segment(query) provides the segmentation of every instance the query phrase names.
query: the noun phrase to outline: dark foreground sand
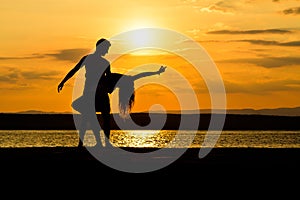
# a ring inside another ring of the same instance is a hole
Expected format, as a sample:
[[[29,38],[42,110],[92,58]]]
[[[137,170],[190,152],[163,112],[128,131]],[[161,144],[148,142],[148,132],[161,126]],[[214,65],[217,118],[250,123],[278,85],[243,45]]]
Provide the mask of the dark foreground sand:
[[[164,168],[152,172],[148,172],[149,175],[160,174],[158,175],[169,174],[200,174],[206,171],[229,170],[275,170],[279,173],[283,171],[296,171],[300,170],[300,148],[294,148],[216,148],[212,149],[208,155],[202,159],[198,158],[199,148],[190,148],[179,158]],[[95,171],[105,174],[121,175],[129,174],[109,167],[98,160],[85,148],[69,147],[32,147],[30,148],[0,148],[0,160],[2,168],[8,170],[16,168],[20,168],[30,170],[37,170],[43,168],[51,167],[51,171],[68,169],[79,170],[88,169],[90,172]],[[139,153],[146,153],[158,149],[148,148],[126,148],[123,150]],[[134,160],[134,164],[138,165],[145,164],[145,161],[136,159],[133,157],[127,159]],[[173,156],[169,154],[167,155],[162,155],[159,159],[169,159]],[[151,159],[157,160],[158,158],[151,158],[147,162],[151,163]],[[108,148],[102,150],[109,154]],[[179,149],[171,149],[175,152]]]
[[[214,148],[204,159],[199,159],[198,155],[199,149],[195,148],[189,149],[177,160],[162,169],[145,173],[128,173],[111,168],[97,160],[85,148],[81,149],[74,147],[46,147],[35,147],[33,148],[0,148],[1,184],[2,194],[8,191],[8,195],[21,195],[22,199],[26,196],[31,198],[33,194],[42,193],[42,197],[51,196],[56,199],[64,197],[69,199],[71,195],[77,199],[78,194],[87,199],[87,195],[98,196],[106,195],[113,196],[119,195],[123,198],[130,196],[140,197],[140,195],[150,197],[147,199],[155,199],[165,194],[169,199],[171,195],[177,198],[178,195],[190,198],[206,195],[212,196],[219,195],[223,198],[230,198],[234,195],[241,199],[251,196],[256,199],[275,197],[282,195],[283,199],[291,199],[298,195],[300,172],[300,148],[291,149],[251,148]],[[133,157],[128,157],[137,165],[151,164],[153,158],[143,161]],[[155,149],[125,149],[139,153],[148,152]],[[172,155],[159,157],[160,160],[169,159]],[[179,149],[173,149],[175,153]]]

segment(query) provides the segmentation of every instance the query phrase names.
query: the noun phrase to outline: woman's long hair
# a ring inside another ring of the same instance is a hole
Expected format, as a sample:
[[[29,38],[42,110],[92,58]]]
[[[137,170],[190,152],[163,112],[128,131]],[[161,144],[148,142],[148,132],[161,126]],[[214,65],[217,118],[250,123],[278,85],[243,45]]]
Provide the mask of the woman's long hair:
[[[131,76],[118,73],[111,73],[108,83],[107,88],[109,93],[111,93],[117,88],[119,88],[118,94],[119,98],[119,111],[120,116],[124,118],[128,117],[130,113],[134,103],[135,99],[134,80]]]

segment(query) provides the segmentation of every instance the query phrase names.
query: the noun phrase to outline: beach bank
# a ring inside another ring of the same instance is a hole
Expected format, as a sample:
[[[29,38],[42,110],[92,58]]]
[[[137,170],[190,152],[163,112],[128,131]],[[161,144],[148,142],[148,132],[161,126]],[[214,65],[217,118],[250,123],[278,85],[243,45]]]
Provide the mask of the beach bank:
[[[161,161],[174,159],[175,161],[163,168],[150,173],[154,174],[175,173],[187,173],[189,174],[200,173],[206,170],[228,169],[233,170],[255,170],[259,169],[272,170],[298,170],[300,166],[300,148],[214,148],[203,158],[199,159],[199,152],[200,148],[188,148],[178,159],[173,157],[172,152],[176,155],[182,149],[170,149],[169,153],[158,157],[149,158],[146,162],[150,163],[153,161],[157,162],[159,158]],[[14,167],[33,170],[51,166],[51,170],[71,169],[79,168],[77,169],[87,168],[90,170],[99,170],[103,173],[123,174],[124,172],[113,169],[102,163],[89,152],[86,148],[68,147],[28,147],[26,148],[0,148],[0,160],[2,168],[11,169]],[[144,153],[159,150],[154,148],[123,148],[126,152],[139,153]],[[135,154],[130,154],[128,160],[134,160],[133,164],[138,165],[145,164],[145,160],[140,159],[136,159]],[[104,149],[102,150],[109,154],[110,149]]]

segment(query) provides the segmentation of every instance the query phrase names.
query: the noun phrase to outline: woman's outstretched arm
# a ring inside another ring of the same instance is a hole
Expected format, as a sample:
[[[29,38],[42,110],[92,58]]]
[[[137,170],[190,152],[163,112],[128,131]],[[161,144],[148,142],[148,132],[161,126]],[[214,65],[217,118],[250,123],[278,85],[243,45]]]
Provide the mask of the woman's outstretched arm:
[[[136,75],[134,75],[132,76],[134,80],[135,80],[148,76],[157,75],[155,74],[161,75],[159,74],[165,72],[166,66],[161,66],[159,70],[154,72],[143,72]]]

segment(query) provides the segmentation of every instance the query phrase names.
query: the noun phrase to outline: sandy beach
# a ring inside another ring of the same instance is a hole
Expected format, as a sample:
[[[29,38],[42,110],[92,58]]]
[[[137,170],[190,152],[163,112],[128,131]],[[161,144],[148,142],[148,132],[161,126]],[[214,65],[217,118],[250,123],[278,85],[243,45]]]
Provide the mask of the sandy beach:
[[[43,191],[48,195],[60,196],[63,194],[77,196],[77,195],[102,194],[108,191],[113,191],[122,196],[128,192],[140,193],[145,192],[153,198],[163,192],[166,196],[181,194],[194,196],[197,192],[210,194],[216,192],[222,196],[224,195],[218,191],[226,190],[227,195],[238,194],[257,196],[265,195],[269,198],[281,194],[285,197],[289,196],[293,197],[298,188],[297,182],[300,177],[299,169],[300,157],[300,149],[296,148],[287,149],[283,148],[279,149],[263,148],[215,148],[203,159],[198,158],[199,148],[194,148],[188,149],[179,159],[162,169],[146,173],[129,173],[116,170],[107,166],[96,159],[85,149],[79,149],[75,147],[33,147],[31,148],[0,148],[0,155],[1,171],[3,175],[1,179],[8,191],[12,188],[21,188],[29,194],[33,195],[29,192]],[[155,149],[141,148],[143,149],[127,149],[128,151],[141,152],[147,152]],[[139,160],[135,160],[135,165],[148,164],[143,161]],[[169,159],[163,156],[159,159]]]
[[[300,165],[300,149],[296,148],[216,148],[212,149],[208,155],[202,159],[198,158],[199,148],[190,148],[179,158],[169,165],[159,170],[147,173],[152,174],[197,174],[205,172],[203,171],[224,170],[264,170],[268,171],[279,170],[295,171],[299,169]],[[16,167],[34,171],[46,167],[51,167],[51,171],[56,170],[69,169],[86,169],[98,171],[102,173],[106,173],[122,175],[127,173],[113,169],[97,160],[86,148],[79,149],[76,147],[33,147],[29,148],[0,148],[0,157],[1,167],[9,170]],[[153,148],[123,148],[124,150],[139,153],[148,153],[146,152],[157,150]],[[169,159],[173,156],[169,154],[164,157],[163,154],[159,159]],[[145,161],[141,160],[135,160],[136,165],[144,164]],[[180,149],[171,149],[175,153]],[[135,159],[133,157],[127,159]]]

